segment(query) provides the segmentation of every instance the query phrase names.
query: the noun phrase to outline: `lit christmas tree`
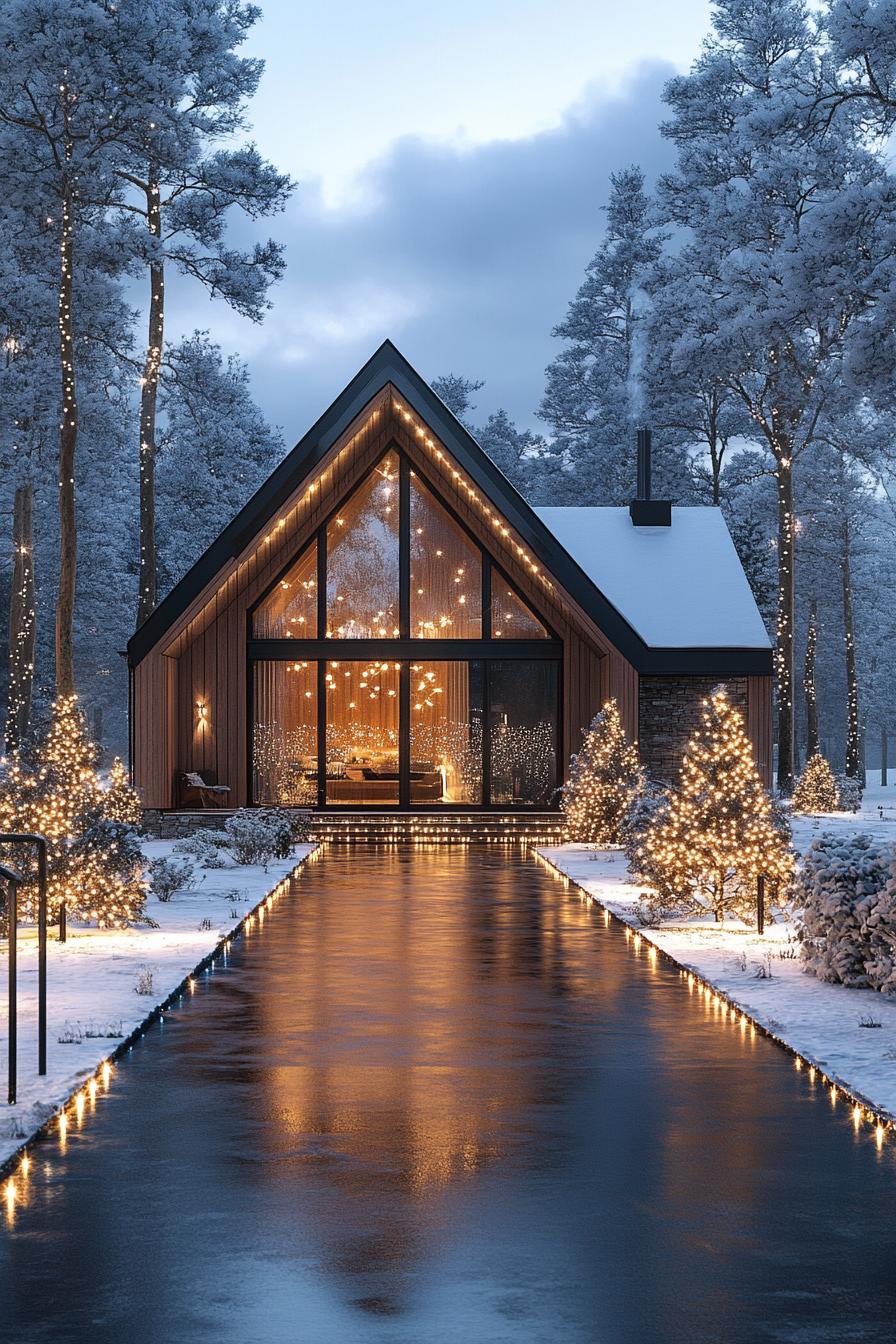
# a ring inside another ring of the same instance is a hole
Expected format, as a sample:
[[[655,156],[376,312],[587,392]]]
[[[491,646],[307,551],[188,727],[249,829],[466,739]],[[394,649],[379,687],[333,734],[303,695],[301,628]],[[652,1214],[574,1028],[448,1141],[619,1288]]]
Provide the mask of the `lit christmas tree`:
[[[562,790],[562,806],[567,819],[567,834],[570,841],[606,846],[620,844],[620,823],[633,797],[644,780],[636,746],[627,740],[616,701],[611,698],[595,717],[585,735],[581,751],[572,757],[568,782]]]
[[[742,714],[732,705],[724,688],[718,686],[704,703],[701,723],[688,745],[682,765],[680,785],[644,836],[645,874],[655,885],[659,899],[675,902],[691,914],[711,912],[719,922],[729,913],[750,919],[755,913],[757,877],[765,874],[768,892],[783,892],[791,880],[793,865],[789,834],[759,778]]]
[[[813,813],[835,811],[839,805],[837,781],[829,763],[819,752],[810,756],[796,785],[792,797],[792,810],[796,813]]]
[[[51,920],[57,920],[62,904],[73,917],[97,922],[101,927],[120,927],[139,918],[145,899],[141,855],[131,828],[105,816],[103,791],[95,767],[96,753],[74,694],[57,698],[49,727],[32,760],[19,756],[9,760],[0,782],[0,830],[43,834],[48,840],[48,909]],[[22,846],[15,863],[29,879],[21,894],[22,918],[34,918],[37,910],[36,866],[31,848]]]
[[[127,771],[120,757],[116,756],[111,767],[109,785],[102,796],[102,812],[108,820],[135,826],[140,824],[142,817],[142,806],[139,796],[130,784]]]

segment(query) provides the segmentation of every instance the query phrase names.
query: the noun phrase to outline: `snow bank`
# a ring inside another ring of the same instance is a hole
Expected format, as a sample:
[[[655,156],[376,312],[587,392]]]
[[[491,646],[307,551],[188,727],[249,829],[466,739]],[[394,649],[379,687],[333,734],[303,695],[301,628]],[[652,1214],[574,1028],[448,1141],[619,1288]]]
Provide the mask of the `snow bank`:
[[[823,983],[803,970],[794,922],[770,924],[763,936],[735,921],[723,928],[711,923],[669,921],[656,928],[641,928],[635,912],[643,888],[632,883],[622,851],[593,851],[579,846],[565,845],[536,851],[617,917],[638,930],[642,937],[718,990],[772,1036],[813,1065],[828,1078],[880,1113],[896,1118],[896,1001],[875,991]],[[793,818],[795,847],[801,855],[822,831],[849,833],[867,832],[883,843],[896,844],[896,786],[881,789],[875,779],[858,814],[839,813]]]
[[[290,859],[272,860],[267,868],[232,865],[220,870],[196,870],[196,889],[177,893],[168,904],[149,896],[146,912],[160,927],[113,931],[69,926],[67,943],[50,942],[48,949],[48,991],[47,1076],[37,1076],[37,943],[33,930],[20,930],[18,944],[18,1100],[16,1106],[5,1106],[8,1029],[5,1010],[8,991],[8,961],[0,956],[0,1089],[0,1168],[38,1130],[158,1008],[315,847],[307,844],[296,846]],[[143,847],[148,858],[168,857],[173,851],[173,841],[146,841]]]

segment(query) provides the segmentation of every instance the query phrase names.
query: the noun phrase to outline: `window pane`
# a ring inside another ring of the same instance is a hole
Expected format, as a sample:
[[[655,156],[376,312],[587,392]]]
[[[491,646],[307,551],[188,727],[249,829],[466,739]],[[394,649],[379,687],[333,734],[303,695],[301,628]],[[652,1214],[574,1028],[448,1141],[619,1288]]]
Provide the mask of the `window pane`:
[[[491,802],[503,805],[550,805],[554,800],[557,776],[558,664],[550,661],[506,662],[489,662],[490,751],[491,755]]]
[[[430,804],[438,802],[476,804],[482,801],[482,664],[462,662],[429,662],[410,665],[410,800],[412,804]]]
[[[326,666],[326,753],[327,769],[326,794],[328,802],[354,804],[398,803],[399,799],[399,664],[391,662],[331,661]]]
[[[549,637],[548,632],[544,626],[531,610],[511,588],[498,570],[492,569],[492,592],[491,609],[492,637],[497,638],[532,639]]]
[[[410,483],[410,588],[411,636],[415,638],[481,638],[481,555],[456,522],[412,472]]]
[[[327,527],[327,638],[368,638],[397,637],[399,633],[399,491],[397,454],[389,452]]]
[[[253,616],[253,632],[256,638],[300,638],[313,639],[317,637],[317,576],[316,545],[312,544],[295,562],[273,590],[256,609]]]
[[[317,664],[312,662],[291,663],[270,661],[254,663],[253,797],[255,802],[299,806],[315,805],[317,801]]]

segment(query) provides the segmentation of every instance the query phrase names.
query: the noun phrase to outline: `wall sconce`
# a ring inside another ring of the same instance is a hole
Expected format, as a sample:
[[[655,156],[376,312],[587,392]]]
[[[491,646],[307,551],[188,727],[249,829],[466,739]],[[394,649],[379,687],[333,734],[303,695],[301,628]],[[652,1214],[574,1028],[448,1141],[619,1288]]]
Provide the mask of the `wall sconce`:
[[[203,730],[207,724],[207,719],[208,711],[206,703],[202,700],[196,701],[196,707],[198,726],[199,730]]]

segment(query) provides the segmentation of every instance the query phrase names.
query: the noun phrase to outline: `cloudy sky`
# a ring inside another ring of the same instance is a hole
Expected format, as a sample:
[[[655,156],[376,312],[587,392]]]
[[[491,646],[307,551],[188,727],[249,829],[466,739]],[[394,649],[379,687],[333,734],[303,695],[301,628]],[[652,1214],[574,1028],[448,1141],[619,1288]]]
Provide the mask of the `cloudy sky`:
[[[259,328],[182,289],[168,330],[199,325],[249,360],[256,397],[290,443],[299,437],[384,337],[390,337],[427,378],[449,371],[485,379],[476,416],[504,406],[521,422],[534,425],[545,366],[557,346],[550,336],[600,239],[608,174],[634,161],[651,177],[670,160],[657,130],[662,82],[693,59],[709,23],[709,0],[428,0],[389,0],[375,6],[364,0],[260,0],[265,15],[253,34],[250,51],[266,59],[267,73],[250,112],[259,149],[300,184],[288,212],[264,227],[288,245],[288,272]]]

